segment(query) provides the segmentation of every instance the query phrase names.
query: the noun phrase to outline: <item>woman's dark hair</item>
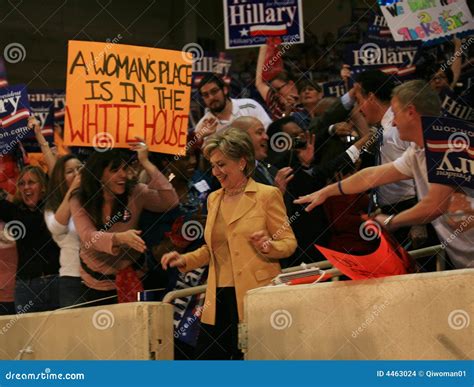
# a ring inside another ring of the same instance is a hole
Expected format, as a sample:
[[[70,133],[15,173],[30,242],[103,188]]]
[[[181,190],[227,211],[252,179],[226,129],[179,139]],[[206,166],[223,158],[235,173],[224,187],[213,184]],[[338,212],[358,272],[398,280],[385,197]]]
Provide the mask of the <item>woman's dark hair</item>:
[[[454,74],[450,66],[445,66],[445,64],[438,64],[440,63],[436,64],[432,67],[430,77],[428,81],[432,78],[440,71],[444,72],[446,76],[449,86],[453,83],[454,78]]]
[[[68,154],[58,159],[55,164],[48,184],[48,190],[47,201],[45,206],[46,210],[50,210],[55,212],[61,204],[68,190],[67,183],[65,179],[65,166],[68,161],[74,159],[79,159],[74,154]]]
[[[296,123],[296,120],[291,116],[288,116],[281,118],[272,122],[268,127],[266,132],[269,138],[270,138],[277,134],[278,133],[283,132],[283,127],[287,124],[291,122]]]
[[[355,81],[360,84],[362,90],[361,91],[364,96],[366,96],[370,93],[373,93],[380,101],[385,102],[390,102],[391,98],[392,92],[396,85],[394,77],[390,75],[386,74],[380,70],[368,70],[361,73],[357,76]]]
[[[279,169],[289,166],[290,160],[292,159],[291,154],[292,150],[291,145],[285,143],[290,139],[286,139],[287,135],[283,135],[286,137],[280,137],[281,141],[285,144],[285,149],[273,149],[276,147],[269,146],[268,150],[268,154],[267,161]],[[296,120],[291,116],[287,116],[274,121],[268,126],[268,127],[266,132],[269,138],[269,143],[273,144],[278,142],[279,134],[284,132],[283,127],[287,124],[292,122],[296,124]]]
[[[323,91],[321,86],[319,84],[308,79],[304,79],[302,80],[297,82],[297,85],[298,93],[301,93],[305,88],[309,87],[314,89],[319,93]]]
[[[94,152],[87,160],[81,171],[81,186],[78,192],[79,201],[94,222],[97,228],[102,228],[104,223],[102,219],[102,212],[104,201],[104,197],[102,181],[102,177],[105,169],[109,166],[113,172],[129,164],[132,158],[130,154],[120,149],[113,149],[103,152]],[[112,209],[112,214],[115,214],[121,210],[127,205],[129,197],[133,189],[136,184],[136,180],[127,180],[125,191],[122,195],[117,196]]]
[[[215,83],[218,87],[219,89],[223,90],[226,85],[222,78],[216,74],[212,73],[211,73],[204,75],[200,82],[198,86],[198,90],[199,94],[201,94],[201,90],[204,85],[211,83]]]

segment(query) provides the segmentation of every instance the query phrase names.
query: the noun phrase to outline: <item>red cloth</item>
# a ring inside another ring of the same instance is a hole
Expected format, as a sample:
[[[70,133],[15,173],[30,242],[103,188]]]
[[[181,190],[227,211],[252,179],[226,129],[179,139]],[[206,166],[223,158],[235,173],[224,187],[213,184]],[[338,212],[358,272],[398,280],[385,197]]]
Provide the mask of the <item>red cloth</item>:
[[[133,302],[137,302],[137,293],[144,291],[144,287],[135,270],[130,266],[125,268],[118,271],[116,275],[115,285],[116,285],[118,301],[120,303]]]
[[[362,256],[339,252],[315,245],[324,256],[327,259],[344,274],[354,280],[385,277],[388,276],[405,274],[414,272],[414,265],[413,260],[403,248],[396,243],[383,228],[374,221],[370,220],[366,223],[370,223],[373,228],[379,230],[379,238],[374,239],[379,242],[379,246],[373,253]]]
[[[16,190],[16,181],[19,174],[19,168],[18,168],[15,156],[11,154],[7,154],[0,157],[0,189],[3,189],[9,193],[14,194]]]
[[[267,82],[271,81],[273,78],[284,70],[284,66],[282,56],[279,49],[279,45],[283,42],[280,37],[272,37],[267,39],[267,50],[265,58],[264,65],[262,71],[262,79]]]
[[[180,216],[175,220],[173,224],[170,232],[165,232],[164,235],[170,239],[174,246],[181,249],[185,249],[187,247],[191,244],[191,240],[187,240],[187,239],[183,237],[182,232],[184,221],[184,216]]]
[[[343,252],[349,252],[356,255],[366,254],[374,251],[378,247],[378,242],[365,240],[361,238],[359,230],[361,225],[364,221],[360,216],[366,213],[368,208],[369,200],[367,194],[359,194],[336,196],[331,197],[326,200],[323,207],[328,219],[331,236],[328,247],[333,250]]]

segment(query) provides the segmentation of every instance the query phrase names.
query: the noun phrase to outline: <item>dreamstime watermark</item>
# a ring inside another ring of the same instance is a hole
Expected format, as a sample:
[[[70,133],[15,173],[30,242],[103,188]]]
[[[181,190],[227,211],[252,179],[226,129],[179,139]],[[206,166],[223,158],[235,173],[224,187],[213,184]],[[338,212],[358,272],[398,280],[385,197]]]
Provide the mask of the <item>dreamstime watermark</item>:
[[[474,41],[474,37],[471,36],[464,44],[462,44],[460,48],[454,52],[452,56],[445,63],[444,62],[440,68],[442,72],[446,71],[446,69],[450,68],[453,63],[456,59],[457,58],[462,56],[464,52],[465,52]]]
[[[374,304],[373,309],[370,313],[370,314],[366,319],[357,329],[352,331],[352,336],[353,338],[357,338],[366,328],[372,324],[372,323],[386,307],[388,304],[389,306],[389,302],[387,299],[383,304],[379,305],[375,305]]]
[[[448,146],[451,151],[456,152],[462,152],[468,150],[470,147],[470,141],[469,137],[466,133],[460,132],[458,133],[453,133],[449,136],[448,141]]]
[[[469,215],[467,218],[462,220],[459,226],[455,229],[453,233],[451,233],[449,237],[445,240],[441,242],[441,245],[443,249],[445,249],[449,243],[450,243],[456,239],[468,226],[473,220],[474,222],[474,215]]]
[[[174,331],[174,336],[177,340],[180,336],[184,336],[186,335],[186,331],[198,320],[199,320],[202,315],[203,312],[210,306],[210,302],[209,301],[205,301],[204,305],[196,307],[196,309],[192,316],[193,317],[188,317],[186,322],[180,327]]]
[[[359,49],[359,56],[362,62],[367,65],[372,64],[379,60],[382,54],[382,52],[380,46],[375,43],[370,42],[362,45]]]
[[[95,151],[100,152],[105,152],[110,150],[114,148],[115,142],[113,137],[110,133],[104,132],[100,132],[96,134],[95,134],[92,140],[92,144]]]
[[[2,335],[6,334],[9,329],[13,327],[20,318],[21,315],[28,312],[34,304],[31,300],[24,306],[18,306],[17,313],[17,314],[12,317],[0,330],[0,334]]]
[[[288,328],[291,327],[293,321],[291,313],[289,311],[282,309],[280,309],[273,312],[270,317],[270,323],[272,327],[273,328],[277,330],[283,330]]]
[[[381,141],[383,138],[383,127],[378,127],[380,128],[372,128],[371,131],[371,135],[369,138],[362,147],[361,152],[368,151],[372,146],[376,144],[380,144],[381,146]]]
[[[456,310],[451,311],[449,315],[448,316],[448,324],[450,328],[455,330],[459,330],[467,328],[470,324],[470,317],[468,313],[464,310],[460,309],[456,309]]]
[[[370,220],[369,220],[362,223],[359,228],[359,234],[363,240],[368,241],[372,241],[377,238],[381,235],[381,227],[377,222]]]
[[[21,373],[9,371],[9,372],[5,374],[5,379],[8,380],[85,380],[85,373],[53,373],[50,368],[45,368],[44,372],[33,373],[31,372],[27,373],[21,372]]]
[[[291,149],[293,144],[293,140],[291,136],[288,134],[284,132],[279,132],[271,136],[269,143],[271,149],[275,152],[279,153],[287,151]]]
[[[2,153],[1,151],[2,156],[7,154],[14,150],[16,146],[30,131],[31,130],[27,127],[23,127],[12,130],[9,135],[14,135],[15,137],[14,139],[7,144],[2,147]],[[7,134],[5,133],[0,133],[0,140],[7,136]]]
[[[182,53],[182,56],[185,61],[193,63],[200,60],[204,57],[204,52],[202,46],[201,46],[197,43],[188,43],[181,49]],[[192,59],[188,58],[190,57],[184,53],[190,54],[192,55]]]
[[[95,312],[92,318],[92,323],[95,328],[99,330],[105,330],[113,327],[115,322],[115,319],[113,313],[108,310],[104,309],[102,309]]]
[[[184,154],[187,154],[189,150],[197,144],[203,137],[202,133],[196,133],[193,139],[186,143],[185,150]],[[175,155],[174,158],[175,161],[177,161],[184,155]]]
[[[105,48],[94,57],[91,61],[86,64],[86,69],[87,71],[91,71],[104,56],[106,54],[110,51],[113,46],[123,39],[122,35],[120,34],[119,34],[112,39],[107,38],[106,40],[106,44]]]
[[[5,239],[10,240],[8,241],[14,242],[24,238],[26,234],[26,228],[24,224],[20,221],[14,220],[5,224],[3,232]]]
[[[25,60],[26,58],[26,50],[25,48],[22,44],[15,42],[9,44],[4,48],[3,55],[6,61],[12,64],[15,64]]]
[[[106,232],[116,223],[121,219],[123,218],[123,212],[119,211],[109,220],[105,223],[104,227],[99,230],[90,241],[86,241],[84,244],[84,248],[88,249]]]
[[[203,226],[200,222],[193,220],[191,220],[184,223],[181,228],[181,234],[185,240],[190,241],[194,241],[201,238],[203,236],[204,230]]]
[[[265,62],[262,68],[265,72],[272,68],[275,63],[296,43],[300,40],[295,36],[288,41],[281,44],[281,48],[278,49],[277,53],[270,58],[266,64]]]
[[[296,220],[300,215],[300,214],[297,210],[290,218],[283,223],[281,227],[279,227],[277,231],[271,236],[271,240],[264,243],[263,246],[265,248],[267,247],[269,243],[273,240],[278,240],[278,239],[282,233],[289,229],[292,223],[296,221]]]

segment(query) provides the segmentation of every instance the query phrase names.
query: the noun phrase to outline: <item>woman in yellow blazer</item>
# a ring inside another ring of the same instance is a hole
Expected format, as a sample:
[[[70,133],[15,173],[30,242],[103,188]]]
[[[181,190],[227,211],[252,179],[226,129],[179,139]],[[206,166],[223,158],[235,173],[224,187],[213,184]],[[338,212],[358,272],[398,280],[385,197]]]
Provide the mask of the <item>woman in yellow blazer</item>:
[[[194,251],[181,255],[177,252],[171,252],[163,255],[161,262],[164,269],[170,266],[186,272],[209,264],[208,285],[201,320],[201,328],[197,346],[197,359],[240,359],[242,355],[238,348],[237,329],[238,322],[243,320],[243,299],[248,290],[267,285],[271,279],[280,273],[280,266],[277,259],[288,257],[295,251],[297,243],[287,217],[282,195],[277,188],[257,183],[250,177],[255,169],[254,149],[250,138],[246,132],[235,128],[230,128],[209,138],[204,148],[204,154],[210,161],[213,175],[219,180],[222,188],[209,195],[208,202],[208,214],[204,235],[206,244]]]

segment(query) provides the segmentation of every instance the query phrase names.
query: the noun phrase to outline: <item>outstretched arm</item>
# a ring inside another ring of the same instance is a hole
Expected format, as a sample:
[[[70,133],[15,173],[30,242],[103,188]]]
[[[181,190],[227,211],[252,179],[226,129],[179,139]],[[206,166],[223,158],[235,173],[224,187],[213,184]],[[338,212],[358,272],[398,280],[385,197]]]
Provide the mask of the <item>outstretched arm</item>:
[[[410,177],[403,174],[391,163],[368,168],[362,170],[346,179],[334,184],[329,185],[322,189],[311,194],[301,197],[293,202],[297,204],[302,204],[309,203],[305,210],[308,212],[324,202],[328,198],[332,196],[338,196],[344,194],[354,194],[363,192],[372,188],[402,180],[409,179]]]
[[[427,195],[413,207],[392,217],[386,228],[390,230],[395,230],[401,227],[420,224],[426,224],[436,219],[447,211],[449,204],[449,200],[454,191],[454,188],[450,186],[432,183]],[[381,214],[375,217],[375,218],[379,223],[384,224],[384,222],[389,216]]]
[[[264,45],[260,47],[259,52],[257,63],[256,74],[256,87],[263,99],[266,101],[267,95],[270,89],[270,87],[263,81],[263,77],[262,77],[265,58],[267,50],[267,45]]]

